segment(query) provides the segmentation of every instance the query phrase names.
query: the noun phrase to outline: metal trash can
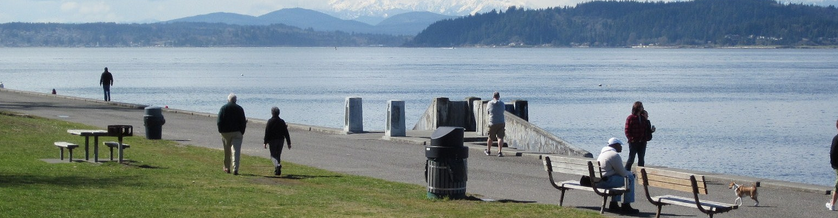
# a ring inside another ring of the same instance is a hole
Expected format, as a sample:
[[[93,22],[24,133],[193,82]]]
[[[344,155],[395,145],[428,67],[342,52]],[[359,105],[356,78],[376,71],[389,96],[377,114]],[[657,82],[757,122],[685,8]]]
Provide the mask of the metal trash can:
[[[147,139],[161,139],[162,133],[162,125],[166,124],[163,116],[161,107],[155,106],[145,107],[144,123],[146,136]]]
[[[468,148],[463,145],[463,140],[464,128],[460,127],[443,127],[438,127],[431,137],[431,143],[425,147],[426,162],[425,175],[426,181],[428,185],[427,197],[431,199],[447,198],[452,199],[461,199],[465,198],[467,177],[467,168]]]

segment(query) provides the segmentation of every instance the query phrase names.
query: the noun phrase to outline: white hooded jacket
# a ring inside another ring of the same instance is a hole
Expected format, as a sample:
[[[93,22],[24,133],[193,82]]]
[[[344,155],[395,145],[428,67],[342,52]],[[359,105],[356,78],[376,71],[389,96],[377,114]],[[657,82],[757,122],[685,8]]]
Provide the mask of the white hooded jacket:
[[[603,177],[611,176],[616,174],[624,177],[628,177],[631,173],[623,167],[623,163],[620,157],[615,148],[609,146],[605,146],[601,151],[600,155],[598,156],[597,160],[600,164]]]

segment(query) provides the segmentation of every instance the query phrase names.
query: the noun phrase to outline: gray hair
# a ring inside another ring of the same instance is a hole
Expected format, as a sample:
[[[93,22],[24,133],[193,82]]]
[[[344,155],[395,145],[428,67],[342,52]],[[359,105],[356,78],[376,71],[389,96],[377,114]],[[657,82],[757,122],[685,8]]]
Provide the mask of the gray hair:
[[[495,91],[493,94],[493,98],[500,99],[500,95],[499,92]]]
[[[271,108],[271,112],[272,116],[277,117],[280,113],[280,109],[277,107],[275,106]]]
[[[236,103],[235,102],[237,101],[237,97],[234,93],[230,93],[228,96],[228,102]]]

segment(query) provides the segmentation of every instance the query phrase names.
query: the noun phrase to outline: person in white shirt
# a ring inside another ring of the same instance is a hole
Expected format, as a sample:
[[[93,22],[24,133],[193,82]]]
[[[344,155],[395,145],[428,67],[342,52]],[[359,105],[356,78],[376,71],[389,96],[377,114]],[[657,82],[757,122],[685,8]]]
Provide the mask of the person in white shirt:
[[[487,103],[487,109],[488,131],[487,148],[483,151],[487,156],[491,154],[491,147],[494,140],[498,140],[498,157],[503,157],[502,148],[504,144],[505,130],[505,117],[504,119],[505,104],[500,98],[499,92],[493,92],[493,99]]]
[[[603,148],[597,159],[600,164],[603,175],[602,181],[596,184],[598,188],[614,188],[626,186],[629,191],[620,196],[613,196],[609,206],[608,211],[624,214],[635,214],[639,213],[639,210],[632,208],[630,203],[634,202],[635,176],[630,172],[624,168],[623,163],[619,154],[622,150],[622,142],[616,138],[612,138],[608,140],[608,145]],[[625,184],[625,178],[628,178],[629,184]],[[622,200],[622,205],[617,204]]]

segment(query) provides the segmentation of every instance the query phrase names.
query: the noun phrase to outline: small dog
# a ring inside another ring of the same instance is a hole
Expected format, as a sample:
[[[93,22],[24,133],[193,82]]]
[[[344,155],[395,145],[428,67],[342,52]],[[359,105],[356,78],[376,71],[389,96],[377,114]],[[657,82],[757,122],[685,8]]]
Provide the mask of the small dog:
[[[736,182],[731,182],[729,186],[729,189],[733,189],[737,197],[734,203],[738,206],[741,206],[742,202],[742,196],[749,196],[756,202],[753,206],[759,206],[757,187],[756,185],[750,186],[741,186],[735,183]]]

